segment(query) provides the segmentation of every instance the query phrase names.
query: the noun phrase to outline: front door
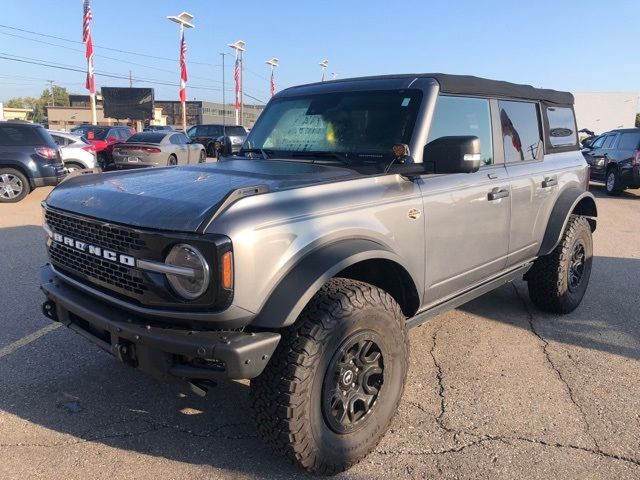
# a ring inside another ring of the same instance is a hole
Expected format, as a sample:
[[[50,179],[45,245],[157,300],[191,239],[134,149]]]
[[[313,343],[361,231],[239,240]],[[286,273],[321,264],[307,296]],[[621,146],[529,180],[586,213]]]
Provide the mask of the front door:
[[[425,307],[439,302],[491,277],[505,268],[508,251],[511,208],[509,179],[504,164],[495,164],[490,104],[488,99],[440,95],[437,101],[428,142],[444,136],[474,135],[480,139],[483,165],[477,173],[423,175],[419,183],[423,194],[426,232],[425,299]],[[424,162],[434,161],[425,157]]]

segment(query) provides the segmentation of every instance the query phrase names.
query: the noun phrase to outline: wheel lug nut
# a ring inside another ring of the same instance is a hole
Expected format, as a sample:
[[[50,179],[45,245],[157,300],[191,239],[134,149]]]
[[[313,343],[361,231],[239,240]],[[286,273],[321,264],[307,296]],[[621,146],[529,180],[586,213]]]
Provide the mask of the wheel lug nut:
[[[351,387],[352,385],[352,388],[355,388],[356,384],[354,383],[352,383]]]

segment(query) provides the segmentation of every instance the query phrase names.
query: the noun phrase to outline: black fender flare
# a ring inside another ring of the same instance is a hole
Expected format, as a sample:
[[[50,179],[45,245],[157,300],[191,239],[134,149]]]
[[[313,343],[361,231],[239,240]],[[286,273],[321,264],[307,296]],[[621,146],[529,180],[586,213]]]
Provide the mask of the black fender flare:
[[[311,252],[293,266],[272,291],[258,314],[251,323],[252,326],[266,328],[278,328],[285,327],[294,323],[304,308],[320,288],[329,280],[346,268],[364,260],[379,259],[390,260],[407,269],[403,261],[394,253],[386,247],[376,242],[366,239],[347,239],[323,246]]]
[[[597,210],[595,202],[595,197],[590,192],[582,190],[576,187],[570,187],[561,192],[552,210],[538,255],[539,256],[547,255],[553,251],[559,243],[571,214],[577,214],[587,217],[591,226],[592,231],[595,231],[596,224],[594,218],[597,217]]]

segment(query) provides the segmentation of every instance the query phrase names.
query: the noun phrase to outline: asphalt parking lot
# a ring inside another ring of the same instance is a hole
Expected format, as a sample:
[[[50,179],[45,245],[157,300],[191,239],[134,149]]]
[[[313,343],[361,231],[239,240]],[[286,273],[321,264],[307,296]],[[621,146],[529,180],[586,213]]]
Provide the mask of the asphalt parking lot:
[[[582,305],[572,314],[562,317],[539,313],[529,302],[524,282],[505,286],[458,309],[438,317],[411,333],[411,368],[401,410],[376,451],[338,479],[401,478],[640,479],[640,191],[631,191],[616,199],[605,196],[601,187],[594,186],[600,217],[594,239],[595,256],[590,286]],[[165,385],[118,362],[67,329],[57,328],[40,313],[41,296],[37,282],[38,267],[46,261],[39,203],[49,191],[41,188],[20,204],[0,205],[0,479],[46,478],[53,479],[171,478],[175,479],[306,478],[305,474],[285,463],[257,438],[248,416],[248,384],[232,382],[222,384],[206,398],[198,398],[175,386]]]

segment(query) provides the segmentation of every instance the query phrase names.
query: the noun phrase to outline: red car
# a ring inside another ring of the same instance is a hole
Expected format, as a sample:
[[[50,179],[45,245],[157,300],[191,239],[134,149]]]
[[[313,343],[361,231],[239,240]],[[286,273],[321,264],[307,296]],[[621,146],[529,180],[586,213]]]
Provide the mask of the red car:
[[[71,130],[71,133],[78,134],[84,136],[95,148],[98,162],[103,170],[108,169],[112,166],[113,162],[112,154],[113,146],[118,143],[124,142],[136,132],[133,128],[126,126],[108,126],[82,125]]]

